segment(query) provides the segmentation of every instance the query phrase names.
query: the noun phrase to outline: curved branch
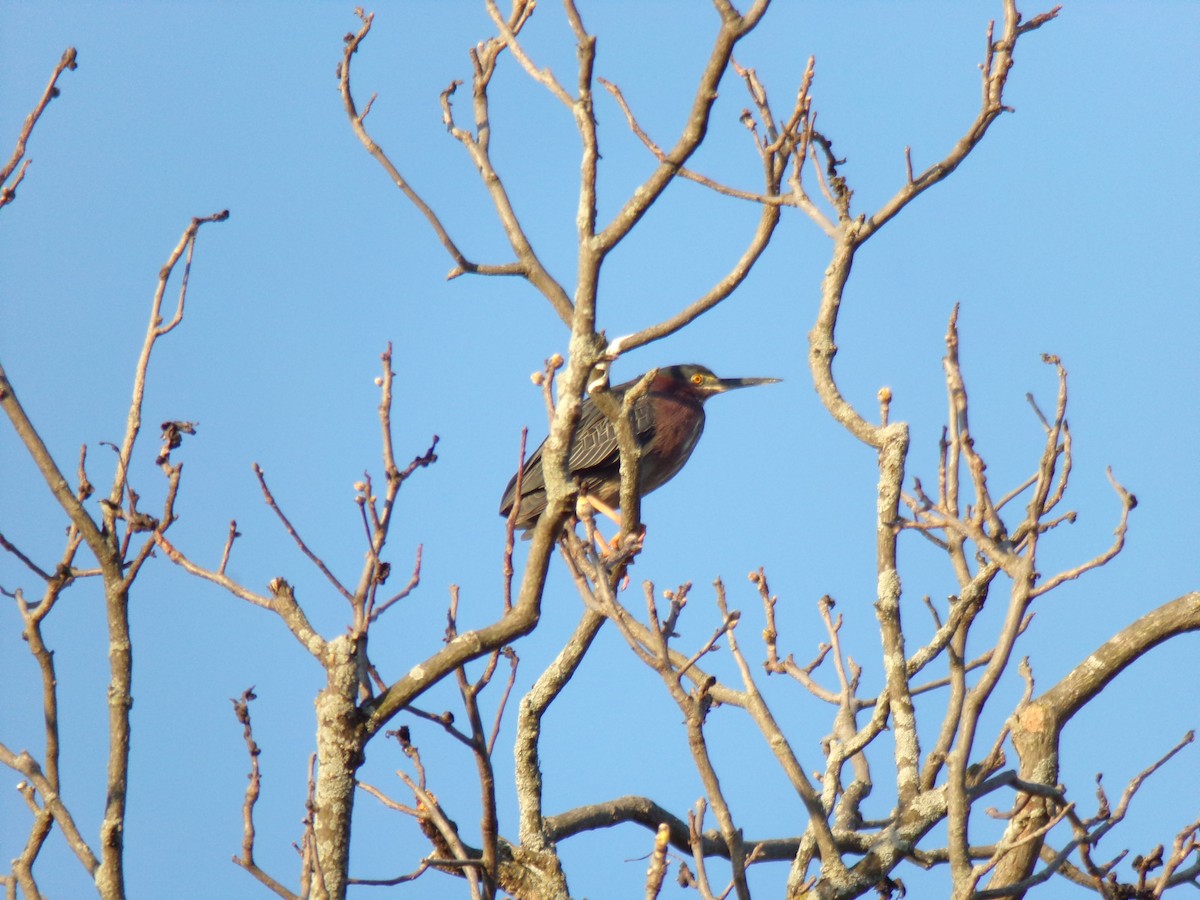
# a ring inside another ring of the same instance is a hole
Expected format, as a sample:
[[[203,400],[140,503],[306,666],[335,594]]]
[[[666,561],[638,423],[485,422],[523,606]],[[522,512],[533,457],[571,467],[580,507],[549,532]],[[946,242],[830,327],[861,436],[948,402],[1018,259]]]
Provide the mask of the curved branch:
[[[1114,540],[1108,548],[1092,559],[1055,575],[1033,589],[1030,597],[1037,597],[1056,588],[1065,581],[1076,579],[1087,572],[1103,566],[1118,555],[1124,547],[1128,526],[1129,512],[1137,506],[1137,499],[1114,478],[1110,467],[1107,471],[1108,479],[1122,501],[1122,509],[1119,521],[1114,533]]]
[[[540,578],[536,577],[539,559],[544,558],[547,564],[554,539],[547,530],[540,527],[535,530],[527,573],[517,604],[497,621],[484,627],[463,633],[453,638],[440,650],[418,663],[404,676],[392,684],[376,698],[361,707],[366,719],[363,726],[366,736],[374,735],[395,715],[460,666],[489,653],[531,632],[536,626],[540,617],[541,586],[545,578],[545,566],[540,567]],[[549,545],[541,550],[545,557],[539,557],[538,539]],[[535,579],[529,578],[529,568],[534,568]]]
[[[629,795],[609,801],[576,808],[545,820],[548,833],[554,840],[559,841],[581,833],[628,823],[637,824],[655,832],[661,824],[666,824],[670,831],[670,842],[676,849],[689,854],[692,850],[688,823],[671,813],[649,798],[633,795]],[[745,846],[754,848],[753,862],[790,860],[795,854],[800,842],[799,838],[743,840]],[[703,833],[703,851],[705,856],[730,860],[730,851],[724,839],[714,829]]]
[[[1159,644],[1181,634],[1200,630],[1200,591],[1193,591],[1163,605],[1136,620],[1100,646],[1061,680],[1033,701],[1020,715],[1021,721],[1028,726],[1036,716],[1048,725],[1059,730],[1085,705],[1092,700],[1129,665]]]
[[[859,222],[848,222],[843,224],[834,245],[833,257],[822,281],[822,294],[816,323],[808,335],[810,370],[816,391],[826,408],[836,421],[862,442],[878,450],[882,447],[881,429],[868,423],[842,394],[833,373],[833,361],[838,349],[835,340],[836,325],[846,283],[849,277],[855,253],[860,243],[858,238]]]
[[[1011,720],[1012,740],[1020,759],[1020,775],[1024,780],[1045,785],[1056,785],[1059,775],[1059,759],[1062,730],[1075,714],[1099,695],[1107,685],[1136,660],[1141,658],[1152,648],[1178,635],[1200,630],[1200,591],[1193,591],[1163,605],[1141,617],[1116,634],[1084,659],[1051,688],[1018,710]],[[1042,846],[1041,840],[1018,847],[999,862],[987,886],[993,892],[1029,879]],[[1030,804],[1010,822],[1010,831],[1037,828],[1048,814],[1040,805]]]
[[[818,394],[833,417],[860,440],[877,449],[882,449],[882,429],[870,425],[841,394],[832,372],[832,363],[837,351],[834,336],[839,308],[857,249],[910,202],[934,184],[948,176],[981,141],[992,121],[1008,108],[1003,105],[1003,92],[1019,36],[1048,22],[1057,15],[1058,7],[1023,24],[1014,0],[1004,0],[1005,16],[1004,30],[1000,40],[993,41],[990,26],[987,55],[983,67],[984,100],[976,119],[948,156],[908,183],[874,215],[842,220],[837,231],[833,256],[822,285],[822,297],[817,322],[810,334],[810,366]]]

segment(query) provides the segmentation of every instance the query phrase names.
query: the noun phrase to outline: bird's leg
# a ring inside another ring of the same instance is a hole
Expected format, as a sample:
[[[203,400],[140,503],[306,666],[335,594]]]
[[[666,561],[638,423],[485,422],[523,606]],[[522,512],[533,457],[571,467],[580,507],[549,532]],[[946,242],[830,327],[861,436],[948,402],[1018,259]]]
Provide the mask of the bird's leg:
[[[620,516],[616,509],[603,502],[599,498],[589,494],[583,494],[580,499],[595,510],[606,516],[620,528],[622,521]]]
[[[593,496],[581,493],[578,498],[576,512],[579,519],[585,523],[589,537],[597,547],[601,560],[610,561],[622,551],[621,536],[619,529],[611,541],[606,541],[595,524],[594,511],[598,511],[612,520],[620,529],[622,520],[616,509]],[[624,547],[626,551],[641,552],[646,532],[644,524],[638,533],[627,538]],[[631,581],[627,571],[618,587],[618,591],[624,591]]]
[[[584,522],[590,537],[598,547],[599,555],[604,559],[610,558],[613,554],[618,535],[614,536],[613,541],[606,541],[596,526],[593,513],[597,511],[614,521],[620,528],[621,520],[615,509],[594,496],[581,492],[577,501],[576,513],[578,518]]]
[[[600,531],[595,525],[594,519],[589,514],[588,523],[590,526],[590,533],[598,549],[600,558],[606,560],[612,556],[614,551],[613,547],[614,543],[606,540]]]
[[[575,514],[577,520],[583,523],[589,540],[598,548],[599,554],[602,558],[609,556],[610,549],[597,528],[594,517],[594,508],[586,494],[581,492],[577,498]]]

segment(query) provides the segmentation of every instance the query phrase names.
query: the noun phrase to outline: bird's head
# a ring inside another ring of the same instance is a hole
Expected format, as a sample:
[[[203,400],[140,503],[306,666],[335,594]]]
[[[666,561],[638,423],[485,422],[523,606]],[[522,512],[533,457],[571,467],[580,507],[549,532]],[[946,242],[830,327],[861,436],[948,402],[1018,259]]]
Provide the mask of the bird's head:
[[[778,378],[719,378],[705,366],[694,364],[680,364],[661,368],[651,390],[657,391],[662,390],[675,391],[696,397],[702,401],[712,396],[739,388],[779,382]]]

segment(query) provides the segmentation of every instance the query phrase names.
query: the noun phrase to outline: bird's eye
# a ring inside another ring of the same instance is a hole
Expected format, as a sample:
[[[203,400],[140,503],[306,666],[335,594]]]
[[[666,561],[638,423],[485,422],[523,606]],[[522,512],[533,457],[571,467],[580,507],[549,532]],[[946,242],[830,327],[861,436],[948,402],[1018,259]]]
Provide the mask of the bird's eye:
[[[691,376],[692,383],[698,386],[704,383],[704,375],[697,373]]]

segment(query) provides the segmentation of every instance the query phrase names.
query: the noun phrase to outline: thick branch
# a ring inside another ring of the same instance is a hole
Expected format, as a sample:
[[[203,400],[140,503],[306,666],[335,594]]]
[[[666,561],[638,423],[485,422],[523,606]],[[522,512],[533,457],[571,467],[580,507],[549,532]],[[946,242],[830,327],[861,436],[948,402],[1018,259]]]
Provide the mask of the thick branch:
[[[688,823],[646,797],[630,795],[609,801],[576,808],[545,820],[548,833],[553,840],[560,841],[578,834],[633,822],[655,832],[663,823],[670,829],[670,844],[686,854],[691,852]],[[794,856],[800,838],[779,838],[756,841],[744,840],[745,845],[755,848],[754,861],[776,861],[787,860]],[[703,851],[706,856],[724,859],[730,859],[730,851],[723,837],[714,829],[703,834]]]
[[[1128,666],[1159,644],[1177,635],[1200,630],[1200,592],[1191,592],[1165,604],[1141,617],[1104,643],[1051,688],[1020,709],[1011,721],[1013,742],[1020,757],[1020,775],[1027,781],[1043,785],[1055,785],[1058,781],[1060,743],[1063,728],[1078,711],[1097,697],[1104,688]],[[987,886],[990,893],[1020,883],[1031,876],[1043,842],[1037,840],[1016,848],[998,863]],[[1013,819],[1009,831],[1036,828],[1047,815],[1039,806]]]
[[[1128,666],[1159,644],[1181,634],[1200,630],[1200,591],[1188,593],[1155,609],[1124,628],[1098,648],[1055,685],[1033,701],[1021,715],[1022,724],[1028,728],[1039,717],[1044,723],[1038,730],[1052,723],[1060,729],[1085,705],[1100,694],[1103,689]]]

